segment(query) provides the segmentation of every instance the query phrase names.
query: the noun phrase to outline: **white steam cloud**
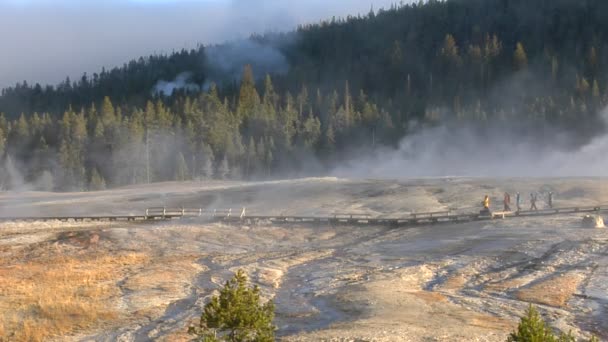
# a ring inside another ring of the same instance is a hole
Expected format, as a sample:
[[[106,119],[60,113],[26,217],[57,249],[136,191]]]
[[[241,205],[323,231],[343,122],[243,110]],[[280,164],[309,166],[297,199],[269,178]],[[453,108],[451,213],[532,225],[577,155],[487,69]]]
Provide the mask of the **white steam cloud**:
[[[538,137],[528,132],[523,134],[506,123],[501,127],[474,127],[470,125],[443,125],[436,127],[423,129],[404,138],[396,149],[386,148],[371,154],[371,156],[353,160],[333,170],[333,175],[343,177],[400,178],[466,176],[481,177],[565,177],[588,176],[599,177],[608,175],[608,133],[596,136],[587,143],[575,148],[569,147],[567,136],[554,129],[549,129]],[[608,125],[608,110],[604,110],[602,116]]]
[[[243,66],[248,64],[252,66],[256,78],[261,78],[270,73],[277,74],[283,74],[288,71],[289,65],[286,58],[281,51],[269,44],[262,44],[250,39],[245,40],[240,40],[221,45],[211,46],[206,49],[207,69],[211,72],[209,80],[218,83],[224,80],[240,80],[243,68]]]
[[[0,60],[0,89],[25,80],[31,83],[57,83],[69,76],[75,81],[84,73],[98,72],[104,66],[109,69],[139,57],[157,53],[167,53],[184,48],[195,48],[200,44],[206,45],[245,38],[254,33],[289,30],[300,24],[315,22],[337,16],[366,14],[372,5],[375,9],[391,7],[395,0],[292,0],[220,0],[212,1],[180,0],[135,1],[119,0],[48,0],[6,1],[0,0],[0,32],[6,33],[0,37],[0,46],[3,54]]]
[[[201,87],[194,83],[189,82],[191,77],[191,73],[187,72],[183,72],[178,75],[173,81],[166,81],[162,80],[158,81],[154,88],[153,93],[157,95],[171,96],[177,90],[184,90],[188,92],[195,92],[200,91]]]

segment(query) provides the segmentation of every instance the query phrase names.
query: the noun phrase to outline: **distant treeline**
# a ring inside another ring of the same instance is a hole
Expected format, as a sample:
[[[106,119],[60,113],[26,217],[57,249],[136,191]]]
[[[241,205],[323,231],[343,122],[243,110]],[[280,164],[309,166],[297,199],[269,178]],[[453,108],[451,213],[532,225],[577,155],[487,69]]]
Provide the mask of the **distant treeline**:
[[[169,81],[187,71],[191,83],[208,86],[218,70],[209,70],[205,48],[134,60],[122,67],[52,86],[20,84],[2,91],[0,106],[0,155],[4,161],[0,185],[7,188],[23,181],[57,189],[85,189],[153,181],[214,177],[248,178],[263,177],[305,169],[320,171],[356,148],[395,144],[418,123],[435,124],[455,120],[481,122],[526,121],[565,128],[584,139],[602,129],[598,114],[608,101],[608,23],[603,17],[608,11],[608,2],[600,0],[451,0],[402,5],[360,16],[336,19],[301,27],[294,32],[251,37],[256,43],[277,48],[291,65],[287,72],[254,79],[252,69],[246,66],[240,80],[229,80],[196,92],[189,87],[165,97],[152,91],[159,80]]]

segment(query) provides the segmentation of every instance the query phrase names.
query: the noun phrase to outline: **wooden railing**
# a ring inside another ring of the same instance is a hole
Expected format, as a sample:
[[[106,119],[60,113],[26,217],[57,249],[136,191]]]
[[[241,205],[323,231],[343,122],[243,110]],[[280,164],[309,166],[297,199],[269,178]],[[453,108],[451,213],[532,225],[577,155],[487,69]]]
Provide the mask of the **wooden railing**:
[[[399,226],[418,226],[443,223],[453,223],[492,220],[497,217],[506,218],[541,216],[548,216],[565,214],[608,212],[608,206],[599,206],[556,208],[543,209],[536,211],[502,212],[495,212],[496,215],[483,215],[479,213],[460,213],[454,214],[449,211],[445,211],[418,213],[412,213],[408,216],[400,217],[392,217],[372,216],[368,214],[352,213],[334,213],[330,216],[247,215],[246,208],[234,210],[230,208],[224,209],[180,208],[159,207],[149,208],[145,211],[145,215],[130,215],[114,216],[110,215],[86,216],[23,217],[0,217],[0,222],[19,221],[64,221],[144,221],[165,220],[189,218],[201,218],[209,221],[241,223],[246,222],[258,222],[265,221],[277,223],[302,223],[348,225],[376,225]]]

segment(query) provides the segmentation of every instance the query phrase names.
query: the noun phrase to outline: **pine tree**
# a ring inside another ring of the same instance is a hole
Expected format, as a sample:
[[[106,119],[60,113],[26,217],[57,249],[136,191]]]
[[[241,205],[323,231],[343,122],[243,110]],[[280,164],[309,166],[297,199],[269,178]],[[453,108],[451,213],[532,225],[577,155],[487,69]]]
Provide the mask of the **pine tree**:
[[[101,109],[101,119],[105,127],[112,127],[116,122],[116,113],[113,105],[109,97],[107,96],[105,97],[104,97]]]
[[[559,68],[559,64],[558,60],[556,56],[553,56],[551,62],[551,69],[552,79],[555,83],[557,80]]]
[[[556,336],[547,324],[542,318],[537,310],[534,306],[530,305],[521,319],[516,331],[512,332],[507,339],[507,342],[576,342],[576,338],[570,333],[566,334],[562,333],[558,336]],[[588,342],[596,342],[599,340],[593,335]]]
[[[578,91],[580,96],[582,97],[586,97],[589,91],[590,87],[589,83],[586,78],[582,77],[584,78],[580,78],[578,85]]]
[[[214,171],[213,166],[215,158],[212,150],[207,144],[203,143],[201,147],[202,158],[201,169],[201,174],[203,178],[207,179],[211,179],[214,175]]]
[[[524,48],[522,43],[518,42],[516,45],[516,49],[513,57],[515,69],[518,71],[523,70],[527,67],[528,61],[527,55]]]
[[[220,179],[227,179],[227,178],[230,173],[230,168],[228,160],[226,156],[222,159],[222,160],[218,168],[217,174]]]
[[[19,140],[22,144],[30,135],[30,128],[26,117],[25,116],[23,112],[19,117],[16,128],[16,132]]]
[[[321,134],[321,125],[319,119],[311,116],[309,116],[306,120],[303,125],[301,134],[303,138],[304,145],[312,150],[318,142],[319,138]]]
[[[266,151],[265,159],[266,167],[266,173],[267,177],[270,177],[274,160],[274,156],[273,152],[274,148],[274,143],[271,138],[269,141],[269,145]]]
[[[390,60],[391,66],[394,72],[398,72],[401,70],[404,58],[402,44],[399,40],[395,40],[393,43],[392,49],[390,55]]]
[[[510,334],[507,340],[509,342],[547,342],[556,341],[550,328],[546,326],[546,324],[538,312],[536,308],[530,305],[525,314],[521,319],[520,323],[516,331]]]
[[[36,182],[36,190],[41,191],[53,191],[54,187],[55,187],[54,182],[54,178],[51,172],[47,170],[44,170],[39,177]]]
[[[589,70],[592,76],[597,76],[598,62],[598,58],[597,51],[593,45],[589,50],[589,52],[587,60],[587,65],[588,63]]]
[[[456,43],[455,38],[451,34],[447,34],[444,40],[444,42],[440,52],[445,61],[449,66],[454,67],[460,66],[462,60],[459,53],[459,48]]]
[[[106,183],[104,179],[99,173],[95,167],[91,172],[91,176],[89,184],[89,190],[92,191],[96,191],[105,190],[106,188]]]
[[[203,155],[203,160],[202,165],[201,174],[204,179],[209,179],[213,178],[214,173],[213,170],[213,162],[211,158],[206,154]]]
[[[266,75],[264,86],[264,94],[262,102],[264,106],[264,111],[266,112],[266,116],[271,119],[275,118],[278,105],[280,99],[278,94],[275,91],[273,83],[270,75]]]
[[[193,326],[188,329],[189,333],[197,335],[197,341],[258,342],[274,342],[274,332],[276,328],[272,323],[274,316],[274,305],[272,300],[262,304],[259,287],[255,286],[251,288],[247,286],[248,280],[243,270],[238,270],[232,279],[226,282],[223,288],[219,291],[219,295],[213,297],[205,306],[198,326]]]
[[[238,101],[237,115],[241,118],[246,118],[251,115],[252,115],[254,110],[259,106],[260,100],[259,95],[255,87],[255,79],[253,75],[253,71],[251,65],[246,65],[244,68],[241,81],[239,96]]]
[[[598,83],[596,79],[594,79],[593,84],[592,91],[592,95],[594,99],[599,100],[600,94],[599,84]],[[1,148],[0,150],[1,152]]]
[[[0,160],[2,160],[2,156],[3,157],[6,145],[6,135],[2,127],[0,127]]]
[[[298,111],[298,116],[299,118],[303,117],[304,111],[306,107],[308,104],[309,99],[308,98],[308,93],[307,86],[303,85],[296,99]]]
[[[329,124],[325,133],[325,142],[324,140],[325,153],[326,155],[330,155],[334,152],[335,148],[335,135],[332,124]]]
[[[250,178],[254,173],[256,168],[255,166],[257,163],[256,155],[256,151],[257,151],[255,142],[253,136],[251,136],[247,148],[246,152],[245,175],[246,178]]]
[[[145,138],[144,115],[143,111],[136,109],[132,115],[128,124],[128,146],[125,150],[123,159],[124,157],[126,159],[130,182],[129,183],[134,184],[143,183],[147,181],[146,166],[147,157],[148,157]]]
[[[177,155],[175,165],[175,171],[174,180],[179,181],[184,181],[188,179],[189,179],[189,172],[187,164],[185,160],[185,158],[182,152],[179,152]]]

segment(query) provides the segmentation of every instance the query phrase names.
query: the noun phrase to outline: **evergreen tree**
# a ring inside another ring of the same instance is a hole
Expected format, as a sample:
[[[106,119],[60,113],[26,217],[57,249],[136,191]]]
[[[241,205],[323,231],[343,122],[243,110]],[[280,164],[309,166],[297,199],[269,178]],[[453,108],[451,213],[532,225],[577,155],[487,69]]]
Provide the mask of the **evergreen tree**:
[[[6,140],[6,136],[4,131],[2,127],[0,127],[0,160],[1,160],[3,155],[4,155]]]
[[[511,333],[507,341],[512,342],[548,342],[555,341],[555,338],[550,328],[546,326],[546,324],[536,309],[531,304],[522,318],[516,332]]]
[[[319,119],[314,117],[308,117],[303,125],[301,134],[303,139],[304,145],[309,148],[312,149],[315,147],[318,141],[321,134],[321,127]]]
[[[91,76],[83,75],[77,82],[65,81],[56,86],[19,84],[0,91],[0,118],[0,158],[9,155],[23,171],[24,181],[35,183],[45,170],[51,170],[58,190],[85,189],[94,169],[111,186],[176,179],[174,151],[182,151],[190,178],[211,177],[225,157],[230,168],[223,176],[235,177],[279,173],[296,167],[294,151],[303,149],[322,157],[326,166],[348,149],[357,149],[356,144],[375,147],[381,145],[395,146],[410,131],[411,122],[438,124],[445,118],[437,108],[444,108],[461,120],[489,121],[495,119],[544,121],[575,136],[599,132],[601,120],[599,109],[608,101],[608,92],[604,90],[608,68],[608,56],[598,37],[608,36],[608,25],[583,13],[604,13],[608,6],[600,1],[590,1],[582,13],[576,2],[535,0],[524,2],[486,1],[455,1],[397,5],[373,15],[304,26],[297,30],[298,39],[268,39],[274,36],[254,37],[256,44],[270,44],[284,55],[290,67],[279,75],[265,75],[261,100],[258,93],[252,67],[244,67],[240,85],[226,81],[205,63],[206,49],[176,52],[167,56],[152,56]],[[193,71],[192,80],[200,84],[218,80],[219,87],[213,84],[203,93],[176,91],[172,96],[157,96],[150,91],[158,81],[172,79],[184,69]],[[525,69],[541,86],[520,88],[505,93],[517,96],[516,102],[490,95],[510,84],[513,74]],[[555,35],[554,32],[578,32],[574,35]],[[514,53],[503,53],[503,45]],[[522,15],[504,15],[505,11]],[[446,11],[454,14],[447,19]]]
[[[451,67],[456,67],[460,65],[462,61],[459,52],[459,48],[456,43],[455,39],[452,34],[447,34],[444,40],[443,45],[440,52],[446,63]]]
[[[556,336],[547,324],[542,318],[537,310],[534,306],[530,305],[521,319],[516,331],[512,332],[507,339],[507,342],[576,342],[576,338],[570,333],[566,334],[563,333],[558,336]],[[594,335],[588,342],[598,342],[597,338]]]
[[[19,139],[23,142],[26,139],[30,136],[30,128],[26,117],[24,113],[22,113],[19,118],[17,124],[16,129],[16,133]]]
[[[223,288],[219,291],[219,295],[212,297],[211,301],[205,305],[198,326],[190,327],[188,332],[197,336],[197,341],[258,342],[274,342],[274,333],[276,329],[272,322],[274,318],[274,305],[272,300],[262,304],[259,287],[255,286],[252,288],[248,287],[248,280],[243,270],[238,270],[232,279],[226,282]]]
[[[241,80],[241,83],[238,101],[237,115],[241,118],[245,118],[253,114],[253,112],[258,106],[260,102],[259,95],[255,87],[255,80],[253,74],[253,70],[251,65],[246,65],[244,68]]]
[[[213,162],[211,158],[207,155],[203,155],[202,170],[201,174],[204,179],[209,179],[213,178],[214,173],[213,170]]]
[[[230,168],[228,160],[226,156],[222,159],[222,160],[218,168],[217,174],[220,179],[227,179],[227,178],[230,173]]]
[[[91,173],[91,176],[89,184],[89,190],[92,191],[96,191],[105,190],[106,188],[106,183],[104,179],[99,173],[97,169],[93,169]]]
[[[519,71],[525,69],[527,66],[528,62],[528,58],[522,43],[518,42],[516,45],[516,49],[513,56],[515,68]]]
[[[245,175],[246,178],[250,178],[253,174],[254,173],[256,168],[255,166],[257,163],[256,155],[257,151],[255,143],[253,136],[251,136],[249,142],[246,152]]]
[[[184,181],[189,179],[189,173],[188,166],[185,160],[184,156],[182,152],[179,152],[177,155],[175,165],[175,173],[174,180],[179,181]]]
[[[211,149],[208,145],[203,143],[201,150],[202,156],[201,161],[202,159],[201,168],[201,176],[206,179],[210,179],[213,178],[214,172],[213,164],[215,159],[213,153]]]
[[[53,191],[55,186],[54,183],[54,178],[51,172],[47,170],[44,170],[39,178],[36,183],[36,190],[41,191]]]
[[[599,100],[600,96],[600,92],[599,85],[596,79],[593,82],[592,94],[593,98]],[[0,155],[1,153],[1,148],[0,150]]]

